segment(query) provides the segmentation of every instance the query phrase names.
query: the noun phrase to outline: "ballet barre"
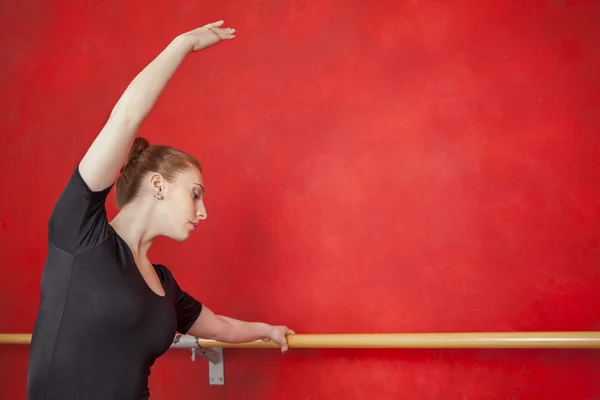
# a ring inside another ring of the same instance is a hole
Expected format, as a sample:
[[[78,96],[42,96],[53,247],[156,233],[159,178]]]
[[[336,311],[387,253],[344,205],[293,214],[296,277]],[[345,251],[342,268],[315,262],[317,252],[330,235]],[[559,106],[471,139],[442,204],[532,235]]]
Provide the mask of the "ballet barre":
[[[424,348],[471,348],[478,349],[505,348],[563,348],[600,349],[600,331],[551,331],[549,332],[476,332],[442,333],[350,333],[328,334],[296,334],[288,336],[288,347],[304,349],[352,349],[361,348],[365,349]],[[279,348],[279,345],[273,342],[258,341],[245,343],[229,343],[177,334],[174,339],[171,348]],[[32,334],[0,334],[0,344],[30,344]]]
[[[353,349],[362,348],[366,349],[423,348],[477,348],[481,349],[502,348],[600,348],[600,332],[471,332],[464,333],[385,333],[343,334],[296,334],[288,336],[288,348],[319,349]],[[198,339],[199,348],[278,348],[277,343],[260,341],[247,343],[235,344]]]
[[[600,331],[551,331],[549,332],[469,332],[447,333],[351,333],[329,334],[296,334],[288,336],[288,349],[436,349],[594,349],[600,349]],[[197,353],[209,361],[209,385],[224,385],[224,369],[223,348],[252,348],[279,349],[279,344],[269,341],[257,341],[245,343],[229,343],[176,334],[170,347],[177,349],[192,349],[192,361],[195,361]],[[0,334],[0,344],[30,344],[32,334]]]

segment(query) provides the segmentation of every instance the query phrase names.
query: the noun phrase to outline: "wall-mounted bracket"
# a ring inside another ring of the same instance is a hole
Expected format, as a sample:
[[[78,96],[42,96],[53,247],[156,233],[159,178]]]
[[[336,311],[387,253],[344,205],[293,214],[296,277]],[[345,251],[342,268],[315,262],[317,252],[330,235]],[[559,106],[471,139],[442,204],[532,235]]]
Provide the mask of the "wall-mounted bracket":
[[[224,385],[224,371],[223,348],[202,348],[198,345],[198,341],[195,337],[188,335],[181,335],[179,334],[174,337],[171,348],[182,348],[191,349],[192,353],[191,357],[192,361],[196,361],[196,354],[200,355],[208,361],[209,369],[209,385]]]
[[[198,352],[204,357],[209,360],[209,385],[224,385],[224,371],[223,352],[223,348],[208,348],[206,349],[200,349]]]

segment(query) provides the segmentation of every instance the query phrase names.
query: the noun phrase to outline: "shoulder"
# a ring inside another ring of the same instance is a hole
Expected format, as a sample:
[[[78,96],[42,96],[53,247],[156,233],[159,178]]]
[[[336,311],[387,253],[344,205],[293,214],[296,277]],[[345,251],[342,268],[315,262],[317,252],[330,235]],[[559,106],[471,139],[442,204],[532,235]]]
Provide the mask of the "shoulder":
[[[92,191],[82,177],[77,166],[73,170],[67,183],[60,194],[53,208],[48,221],[48,238],[52,244],[72,254],[81,253],[94,248],[105,240],[109,231],[105,202],[112,186],[108,187],[101,191]]]
[[[80,164],[77,164],[76,168],[72,172],[69,180],[69,184],[75,186],[80,193],[87,198],[92,199],[96,197],[105,197],[112,189],[114,185],[114,182],[111,184],[101,189],[97,190],[93,190],[86,181],[81,174],[80,168]]]
[[[79,169],[79,165],[78,163],[72,171],[62,192],[59,197],[63,199],[66,197],[71,199],[78,198],[80,203],[84,203],[88,205],[93,203],[98,202],[103,204],[114,185],[111,185],[101,190],[92,190],[82,176]]]

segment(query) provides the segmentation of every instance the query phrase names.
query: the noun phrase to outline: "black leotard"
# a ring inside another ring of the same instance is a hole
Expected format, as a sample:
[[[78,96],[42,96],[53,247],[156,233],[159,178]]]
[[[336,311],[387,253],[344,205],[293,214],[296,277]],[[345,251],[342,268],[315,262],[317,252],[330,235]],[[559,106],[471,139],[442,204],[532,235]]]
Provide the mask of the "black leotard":
[[[202,304],[180,289],[171,272],[163,265],[153,265],[165,291],[164,297],[155,293],[147,284],[136,266],[130,249],[109,224],[104,203],[112,187],[94,193],[86,184],[76,168],[56,204],[48,224],[48,252],[41,280],[41,301],[31,342],[27,386],[29,400],[128,400],[149,398],[148,379],[154,360],[168,350],[176,331],[185,334],[202,311]]]

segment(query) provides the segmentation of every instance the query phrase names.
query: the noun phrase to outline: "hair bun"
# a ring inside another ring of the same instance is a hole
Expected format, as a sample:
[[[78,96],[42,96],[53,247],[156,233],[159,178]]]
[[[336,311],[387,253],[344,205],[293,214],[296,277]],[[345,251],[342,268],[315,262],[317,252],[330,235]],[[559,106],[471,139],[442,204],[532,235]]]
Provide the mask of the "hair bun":
[[[127,160],[121,169],[121,173],[126,170],[129,166],[133,164],[143,151],[150,145],[148,140],[142,137],[136,137],[134,141],[130,150],[129,155]]]
[[[149,141],[146,139],[142,137],[136,137],[132,145],[130,152],[130,157],[133,155],[138,155],[149,146]]]

